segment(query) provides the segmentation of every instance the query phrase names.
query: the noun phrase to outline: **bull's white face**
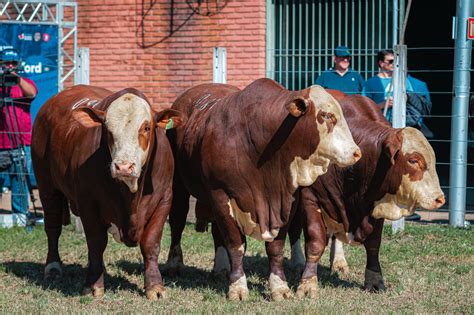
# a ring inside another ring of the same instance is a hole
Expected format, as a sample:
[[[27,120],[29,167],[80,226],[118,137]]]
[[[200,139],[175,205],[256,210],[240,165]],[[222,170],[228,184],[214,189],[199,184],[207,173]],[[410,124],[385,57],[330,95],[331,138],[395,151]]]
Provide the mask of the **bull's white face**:
[[[105,117],[105,125],[109,133],[108,142],[112,161],[110,168],[112,177],[122,181],[128,186],[131,192],[136,192],[138,188],[138,182],[143,166],[146,162],[150,145],[150,138],[152,130],[152,113],[150,105],[143,99],[131,93],[127,93],[118,98],[110,104]]]
[[[436,161],[434,151],[422,133],[418,130],[413,128],[408,127],[402,130],[403,135],[403,139],[401,151],[393,167],[398,174],[391,174],[391,177],[396,176],[401,176],[401,182],[396,194],[387,194],[380,200],[375,203],[375,207],[372,215],[376,218],[383,218],[391,220],[397,220],[404,216],[408,216],[414,213],[417,207],[432,210],[440,207],[445,203],[445,198],[440,186],[435,166]]]
[[[291,170],[293,177],[293,183],[295,187],[302,186],[308,186],[314,183],[318,176],[322,175],[326,172],[330,162],[336,163],[339,167],[346,167],[354,164],[361,158],[361,152],[359,148],[355,143],[346,121],[343,115],[340,104],[328,93],[320,85],[311,86],[309,96],[316,109],[314,118],[319,132],[320,141],[315,152],[306,161],[299,157],[295,158],[291,165]]]

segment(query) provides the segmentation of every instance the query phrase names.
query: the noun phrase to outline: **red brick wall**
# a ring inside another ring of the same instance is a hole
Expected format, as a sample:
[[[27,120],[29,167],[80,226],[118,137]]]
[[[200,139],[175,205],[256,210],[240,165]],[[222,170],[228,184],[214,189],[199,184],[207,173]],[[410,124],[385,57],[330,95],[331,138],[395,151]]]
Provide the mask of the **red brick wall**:
[[[141,48],[138,44],[142,42],[141,27],[142,0],[78,0],[79,7],[78,32],[78,47],[90,47],[90,84],[116,90],[129,86],[137,88],[145,92],[154,104],[170,105],[177,96],[186,89],[195,85],[212,81],[212,67],[213,47],[219,46],[227,48],[227,80],[229,84],[243,87],[255,79],[265,76],[265,1],[238,0],[229,0],[227,6],[217,14],[212,16],[204,16],[192,13],[185,0],[174,0],[174,30],[183,25],[169,38],[171,11],[171,0],[157,0],[144,20],[144,42],[150,48]],[[150,0],[143,0],[145,12],[150,6]]]

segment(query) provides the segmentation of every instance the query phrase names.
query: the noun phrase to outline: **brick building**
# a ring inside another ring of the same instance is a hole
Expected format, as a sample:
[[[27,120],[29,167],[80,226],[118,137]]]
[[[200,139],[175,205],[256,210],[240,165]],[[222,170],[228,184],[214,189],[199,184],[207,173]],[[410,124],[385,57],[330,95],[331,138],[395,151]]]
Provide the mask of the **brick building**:
[[[207,9],[201,8],[201,14],[184,0],[157,0],[153,6],[149,1],[127,0],[78,0],[78,47],[90,47],[90,84],[115,90],[128,86],[135,87],[145,92],[154,104],[169,105],[184,90],[194,85],[212,81],[213,47],[227,47],[227,83],[243,87],[253,80],[265,76],[265,35],[266,25],[264,0],[256,1],[249,0],[237,1],[229,1],[220,11],[211,9],[212,15],[206,17]],[[171,28],[173,32],[170,37]]]

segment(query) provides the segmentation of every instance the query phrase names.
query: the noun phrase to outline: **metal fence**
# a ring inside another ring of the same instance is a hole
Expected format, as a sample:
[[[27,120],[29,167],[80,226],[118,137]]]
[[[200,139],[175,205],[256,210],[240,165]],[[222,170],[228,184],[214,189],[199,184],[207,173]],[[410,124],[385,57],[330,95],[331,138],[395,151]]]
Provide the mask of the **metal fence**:
[[[273,0],[269,6],[270,11],[274,11],[272,17],[267,15],[267,19],[273,19],[274,29],[267,28],[268,37],[273,37],[273,47],[269,47],[273,60],[273,67],[268,71],[267,75],[292,90],[298,90],[313,84],[320,73],[332,66],[332,58],[335,46],[344,45],[350,47],[352,55],[352,67],[366,78],[372,76],[377,68],[374,56],[379,50],[391,48],[393,44],[394,14],[392,0],[315,1]]]
[[[404,0],[308,0],[304,1],[288,0],[267,0],[267,75],[291,90],[299,90],[314,84],[318,75],[332,66],[333,49],[339,45],[349,46],[353,57],[351,65],[353,69],[361,73],[365,79],[371,78],[378,70],[376,55],[379,50],[392,48],[397,39],[400,22],[403,18]],[[451,131],[451,107],[453,91],[452,87],[454,48],[454,41],[448,41],[446,47],[440,47],[408,46],[409,74],[428,83],[433,104],[432,112],[422,118],[432,134],[425,134],[436,152],[437,160],[437,169],[442,187],[447,197],[448,202],[440,211],[449,210],[449,182]],[[474,139],[470,137],[467,170],[467,212],[474,212]],[[474,117],[470,115],[469,120],[471,134],[474,138]],[[418,62],[424,60],[436,60],[436,63]]]

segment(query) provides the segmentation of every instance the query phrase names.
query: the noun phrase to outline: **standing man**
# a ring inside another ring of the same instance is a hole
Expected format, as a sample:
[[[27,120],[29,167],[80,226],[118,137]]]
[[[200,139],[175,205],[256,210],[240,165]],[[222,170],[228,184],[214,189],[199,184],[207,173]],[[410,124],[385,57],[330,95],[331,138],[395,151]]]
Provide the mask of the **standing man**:
[[[387,103],[387,108],[388,108],[386,117],[390,122],[391,118],[391,114],[393,103],[393,84],[391,84],[394,65],[394,54],[392,50],[380,50],[377,55],[377,60],[379,71],[375,76],[367,80],[363,89],[362,94],[372,99],[382,111]]]
[[[394,66],[394,54],[392,50],[380,50],[377,55],[379,73],[373,77],[367,80],[363,89],[362,94],[372,99],[382,111],[387,107],[386,117],[391,123],[393,100],[393,87],[392,78]],[[431,131],[423,124],[423,116],[429,115],[431,111],[432,105],[427,85],[428,84],[408,74],[406,82],[407,103],[406,104],[406,126],[414,127],[432,135]]]
[[[325,88],[339,90],[349,95],[356,94],[360,94],[364,85],[364,78],[350,67],[351,59],[351,55],[349,49],[345,46],[337,46],[334,52],[333,60],[334,66],[323,72],[316,80],[316,84],[320,85]]]
[[[11,187],[11,203],[12,213],[19,215],[22,224],[29,225],[33,218],[28,209],[28,193],[27,176],[30,153],[32,123],[30,112],[30,105],[37,94],[37,87],[33,81],[19,76],[15,70],[19,63],[20,59],[17,51],[13,49],[4,49],[0,54],[0,63],[2,70],[2,86],[0,86],[0,95],[2,99],[2,105],[0,109],[0,154],[2,166],[6,171],[10,179]],[[0,190],[3,185],[4,177],[0,177]],[[9,84],[3,84],[4,80],[8,80]],[[10,97],[12,101],[5,101]]]

